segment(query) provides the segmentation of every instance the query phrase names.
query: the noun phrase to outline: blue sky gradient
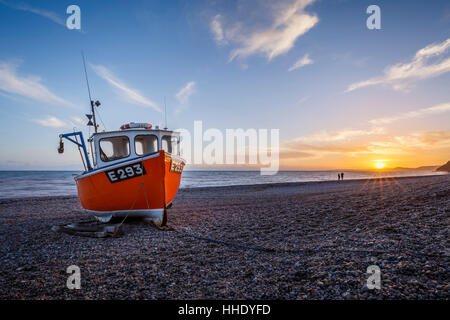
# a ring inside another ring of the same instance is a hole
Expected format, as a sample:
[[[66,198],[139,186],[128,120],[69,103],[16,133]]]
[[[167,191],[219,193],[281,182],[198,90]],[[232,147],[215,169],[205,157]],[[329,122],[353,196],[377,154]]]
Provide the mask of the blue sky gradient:
[[[245,47],[245,41],[271,27],[282,14],[299,2],[222,1],[0,1],[0,146],[3,151],[0,156],[0,169],[81,169],[76,148],[66,148],[67,152],[63,157],[56,153],[58,134],[70,130],[75,125],[89,133],[74,117],[85,119],[89,106],[81,59],[81,49],[86,55],[93,98],[101,101],[100,114],[107,129],[118,129],[123,123],[145,121],[155,124],[163,124],[163,114],[153,107],[164,108],[164,96],[167,100],[169,128],[192,128],[194,120],[202,120],[205,128],[279,128],[282,147],[281,162],[283,169],[299,169],[369,168],[372,160],[383,159],[391,166],[411,166],[439,164],[450,160],[450,108],[444,107],[411,115],[411,112],[450,103],[450,69],[444,68],[427,76],[412,77],[393,83],[386,81],[348,91],[350,85],[382,76],[386,69],[399,63],[410,63],[420,49],[432,45],[445,44],[450,37],[450,3],[446,1],[344,1],[330,0],[314,1],[296,12],[318,18],[318,22],[293,40],[291,48],[271,58],[263,49],[229,60],[234,51]],[[67,5],[76,4],[81,8],[81,31],[67,29],[65,25]],[[373,3],[381,7],[381,30],[369,30],[366,26],[366,8]],[[132,99],[101,76],[99,66],[120,83],[140,94],[139,101]],[[448,60],[450,50],[445,50],[425,61],[428,65]],[[306,54],[313,62],[291,71],[287,71]],[[19,88],[18,79],[40,92],[42,97]],[[225,38],[219,41],[212,25],[216,17]],[[372,120],[394,116],[401,119],[378,122]],[[191,82],[183,97],[178,93]],[[274,43],[279,35],[272,33]]]

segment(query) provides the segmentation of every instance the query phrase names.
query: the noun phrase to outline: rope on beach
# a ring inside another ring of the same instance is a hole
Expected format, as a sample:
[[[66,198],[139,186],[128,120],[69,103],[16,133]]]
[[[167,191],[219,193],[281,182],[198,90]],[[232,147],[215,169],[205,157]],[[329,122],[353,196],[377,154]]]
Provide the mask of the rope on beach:
[[[143,176],[143,172],[142,170],[141,176],[142,180],[138,190],[137,193],[136,197],[131,206],[129,210],[130,211],[133,209],[136,203],[138,198],[141,191],[141,189],[143,189],[145,194],[145,198],[148,210],[150,208],[149,205],[148,198],[145,186],[145,184]],[[124,218],[120,223],[118,227],[120,228],[128,217],[129,215],[129,211]]]
[[[347,252],[376,255],[387,254],[402,254],[406,253],[410,255],[443,258],[449,258],[449,254],[438,254],[422,253],[404,248],[390,251],[388,250],[361,249],[352,249],[338,248],[330,246],[321,246],[317,248],[292,249],[270,248],[250,245],[215,239],[180,230],[175,229],[169,226],[154,226],[161,231],[173,231],[184,236],[194,238],[199,240],[211,242],[216,244],[248,250],[270,253],[305,255],[312,255],[321,251]],[[58,232],[63,232],[68,234],[91,237],[102,238],[110,236],[117,237],[121,226],[122,226],[126,218],[121,223],[117,224],[99,224],[98,222],[90,221],[81,221],[65,225],[53,226],[51,230]]]
[[[189,233],[179,230],[174,229],[172,230],[180,234],[198,239],[215,243],[234,247],[251,250],[258,251],[271,252],[275,252],[276,250],[277,249],[252,246],[226,241],[214,239],[212,238],[204,237]]]
[[[310,255],[322,251],[330,251],[341,252],[343,251],[355,253],[368,254],[378,255],[383,254],[394,254],[405,253],[405,251],[410,251],[409,254],[416,256],[439,257],[446,257],[446,255],[436,254],[432,254],[418,253],[414,251],[410,250],[404,250],[392,251],[382,250],[360,249],[350,249],[336,248],[328,246],[322,246],[318,248],[292,249],[286,249],[268,248],[255,246],[251,246],[243,244],[227,241],[215,239],[198,235],[180,230],[178,230],[168,227],[163,230],[171,231],[175,231],[177,233],[200,240],[206,241],[218,244],[250,250],[262,252],[274,253],[295,254]]]

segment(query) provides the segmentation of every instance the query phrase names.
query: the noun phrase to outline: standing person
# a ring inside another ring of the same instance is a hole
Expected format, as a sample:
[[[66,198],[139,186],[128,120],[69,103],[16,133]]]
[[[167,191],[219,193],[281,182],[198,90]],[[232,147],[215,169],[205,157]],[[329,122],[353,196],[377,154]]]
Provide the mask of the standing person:
[[[340,173],[338,173],[338,181],[340,181],[341,177]]]
[[[341,180],[345,179],[344,178],[344,173],[342,171],[341,176]]]

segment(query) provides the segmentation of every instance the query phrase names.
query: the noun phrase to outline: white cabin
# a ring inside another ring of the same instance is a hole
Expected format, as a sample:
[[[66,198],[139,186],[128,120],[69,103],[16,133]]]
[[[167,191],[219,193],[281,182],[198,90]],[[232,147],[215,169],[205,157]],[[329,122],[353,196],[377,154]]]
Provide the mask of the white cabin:
[[[94,133],[88,140],[94,153],[93,160],[94,169],[97,169],[115,164],[121,162],[153,154],[163,150],[171,154],[180,156],[180,134],[177,132],[157,128],[151,129],[135,127],[115,131]]]

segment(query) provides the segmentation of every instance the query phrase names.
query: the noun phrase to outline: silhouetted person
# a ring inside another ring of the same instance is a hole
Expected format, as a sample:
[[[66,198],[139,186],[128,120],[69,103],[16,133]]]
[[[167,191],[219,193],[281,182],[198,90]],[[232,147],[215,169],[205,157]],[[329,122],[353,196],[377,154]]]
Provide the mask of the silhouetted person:
[[[338,181],[340,181],[341,177],[340,173],[338,173]]]
[[[341,176],[341,180],[345,179],[344,178],[344,173],[342,171]]]

